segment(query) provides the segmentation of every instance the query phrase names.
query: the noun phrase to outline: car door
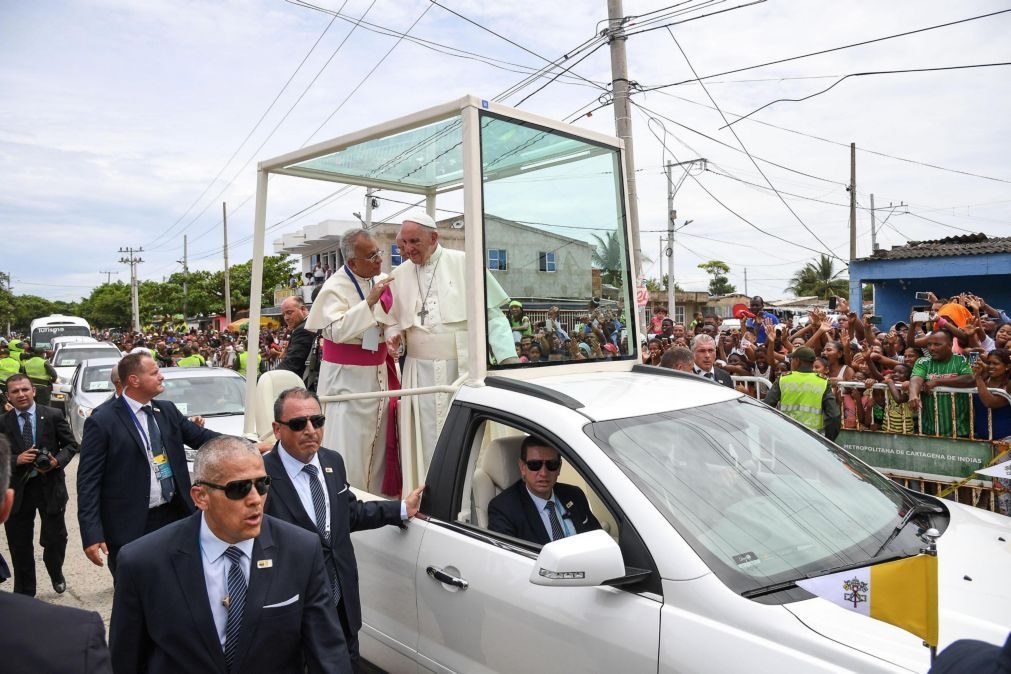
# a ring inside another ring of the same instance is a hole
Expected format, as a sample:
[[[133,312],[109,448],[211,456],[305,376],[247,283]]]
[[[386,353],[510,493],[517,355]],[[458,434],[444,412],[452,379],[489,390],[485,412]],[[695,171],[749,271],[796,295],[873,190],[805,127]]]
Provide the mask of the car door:
[[[75,369],[68,387],[67,398],[65,403],[66,417],[71,426],[72,432],[76,441],[80,442],[83,435],[83,427],[84,419],[80,417],[79,408],[79,397],[80,393],[79,388],[82,377],[82,368],[79,364]]]
[[[530,579],[540,546],[497,534],[467,521],[470,479],[436,480],[436,486],[445,496],[447,487],[456,491],[447,509],[437,504],[427,519],[417,563],[418,651],[422,665],[437,671],[468,672],[537,672],[584,671],[656,672],[662,599],[656,592],[638,592],[607,586],[581,587],[549,587],[531,584]],[[475,416],[466,435],[465,451],[480,453],[481,417]],[[548,432],[513,420],[515,430],[547,436]],[[628,538],[639,540],[618,511],[610,513],[620,526],[628,527]],[[477,457],[459,456],[467,471],[478,465]],[[435,470],[443,476],[452,471],[434,464],[428,476],[431,486]],[[556,438],[553,442],[567,459],[573,458]],[[594,497],[607,500],[601,485]],[[593,476],[583,475],[589,485]],[[449,513],[465,514],[454,518]]]

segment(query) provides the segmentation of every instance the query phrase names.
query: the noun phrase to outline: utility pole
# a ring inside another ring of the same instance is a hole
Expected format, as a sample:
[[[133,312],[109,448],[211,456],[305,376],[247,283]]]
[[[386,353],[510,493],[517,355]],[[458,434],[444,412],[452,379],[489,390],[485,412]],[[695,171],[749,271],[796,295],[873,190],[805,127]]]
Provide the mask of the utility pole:
[[[13,296],[12,289],[12,277],[10,272],[5,273],[0,271],[0,284],[7,292]],[[11,318],[9,313],[6,323],[6,330],[5,335],[10,338],[11,332]]]
[[[180,262],[183,266],[183,301],[182,308],[184,322],[188,316],[187,308],[188,292],[188,244],[187,235],[184,235],[184,253],[183,258]]]
[[[624,165],[628,195],[628,211],[635,270],[637,274],[642,274],[640,240],[635,171],[626,51],[626,38],[623,27],[625,20],[623,15],[622,0],[608,0],[608,33],[611,61],[613,103],[615,120],[616,135],[624,141]],[[631,282],[636,283],[637,279],[633,278]]]
[[[373,218],[374,188],[366,188],[365,201],[365,213],[364,224],[366,229],[371,229]]]
[[[674,208],[674,196],[687,176],[693,164],[700,163],[705,167],[707,159],[697,158],[688,161],[673,163],[669,162],[664,166],[667,179],[667,197],[668,229],[667,246],[664,252],[668,259],[668,282],[667,286],[668,296],[668,314],[672,320],[676,321],[675,315],[676,299],[676,286],[674,274],[674,254],[676,210]],[[675,186],[672,176],[672,167],[678,167],[685,166],[685,172]]]
[[[224,266],[224,291],[225,319],[226,325],[230,324],[232,320],[230,288],[230,277],[228,257],[227,211],[226,208],[226,202],[222,202],[224,247],[223,245]]]
[[[748,287],[748,283],[747,268],[744,268],[744,289],[745,295],[749,295]]]
[[[851,179],[849,187],[850,197],[850,236],[849,257],[850,261],[856,259],[857,254],[856,237],[856,149],[855,143],[851,143],[850,147],[851,151]]]
[[[877,234],[880,229],[876,223],[876,211],[874,199],[874,195],[870,194],[870,201],[871,225],[871,232],[872,252],[877,251],[879,247],[877,243]],[[903,208],[907,205],[902,200],[898,206],[890,202],[887,208],[889,213],[882,222],[881,226],[882,228],[889,218],[893,215],[896,208]],[[884,206],[881,210],[885,210]]]
[[[118,253],[126,255],[122,257],[119,262],[130,265],[131,283],[131,307],[133,331],[138,333],[141,332],[139,305],[139,299],[137,273],[137,265],[143,262],[141,258],[135,257],[135,253],[139,253],[143,252],[143,248],[125,248],[121,247]]]
[[[115,274],[118,275],[119,271],[108,271],[102,270],[97,273],[101,274],[105,274],[107,277],[106,284],[112,283],[111,282],[111,275]]]

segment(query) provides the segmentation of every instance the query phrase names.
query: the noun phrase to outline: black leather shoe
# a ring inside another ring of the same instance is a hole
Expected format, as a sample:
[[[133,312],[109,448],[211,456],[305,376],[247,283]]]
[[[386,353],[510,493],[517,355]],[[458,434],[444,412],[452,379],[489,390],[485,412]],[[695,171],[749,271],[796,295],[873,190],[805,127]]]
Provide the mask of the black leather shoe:
[[[58,580],[53,580],[53,588],[58,594],[62,594],[66,591],[67,587],[65,579],[62,578]]]

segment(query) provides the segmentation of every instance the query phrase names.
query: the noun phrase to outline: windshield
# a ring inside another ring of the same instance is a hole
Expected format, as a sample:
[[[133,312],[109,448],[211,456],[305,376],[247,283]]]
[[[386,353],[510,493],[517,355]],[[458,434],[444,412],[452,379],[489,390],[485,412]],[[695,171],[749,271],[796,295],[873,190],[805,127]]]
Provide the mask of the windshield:
[[[97,392],[112,392],[114,389],[110,378],[113,365],[90,367],[84,370],[81,386],[81,390],[88,393]]]
[[[161,400],[167,400],[173,402],[184,416],[205,416],[239,414],[244,414],[244,381],[243,377],[225,376],[196,376],[192,377],[167,378],[164,382],[165,391],[157,397]]]
[[[75,349],[61,349],[57,354],[53,365],[59,367],[66,367],[73,366],[82,361],[90,359],[117,357],[120,352],[114,347],[109,346],[102,347]]]
[[[729,587],[743,593],[840,567],[864,563],[874,557],[897,523],[897,513],[905,508],[904,493],[894,484],[842,450],[786,420],[761,403],[742,398],[696,408],[592,424],[587,431]],[[891,542],[883,558],[917,553],[916,539],[910,533]]]
[[[39,327],[32,331],[31,336],[31,344],[34,348],[47,350],[51,347],[51,343],[54,338],[64,336],[90,336],[91,332],[87,326],[67,325],[49,326]]]

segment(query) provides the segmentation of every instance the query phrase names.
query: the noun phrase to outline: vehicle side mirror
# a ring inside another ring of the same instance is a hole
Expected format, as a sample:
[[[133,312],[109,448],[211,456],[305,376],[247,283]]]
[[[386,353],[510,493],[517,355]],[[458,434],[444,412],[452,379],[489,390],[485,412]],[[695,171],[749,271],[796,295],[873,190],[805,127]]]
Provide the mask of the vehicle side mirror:
[[[597,586],[625,575],[626,571],[620,548],[607,532],[601,530],[596,530],[558,540],[544,545],[531,572],[530,582],[537,585],[552,586],[575,586],[584,587]]]
[[[71,393],[71,387],[69,383],[64,383],[58,382],[53,384],[53,393],[60,393],[65,395]]]

